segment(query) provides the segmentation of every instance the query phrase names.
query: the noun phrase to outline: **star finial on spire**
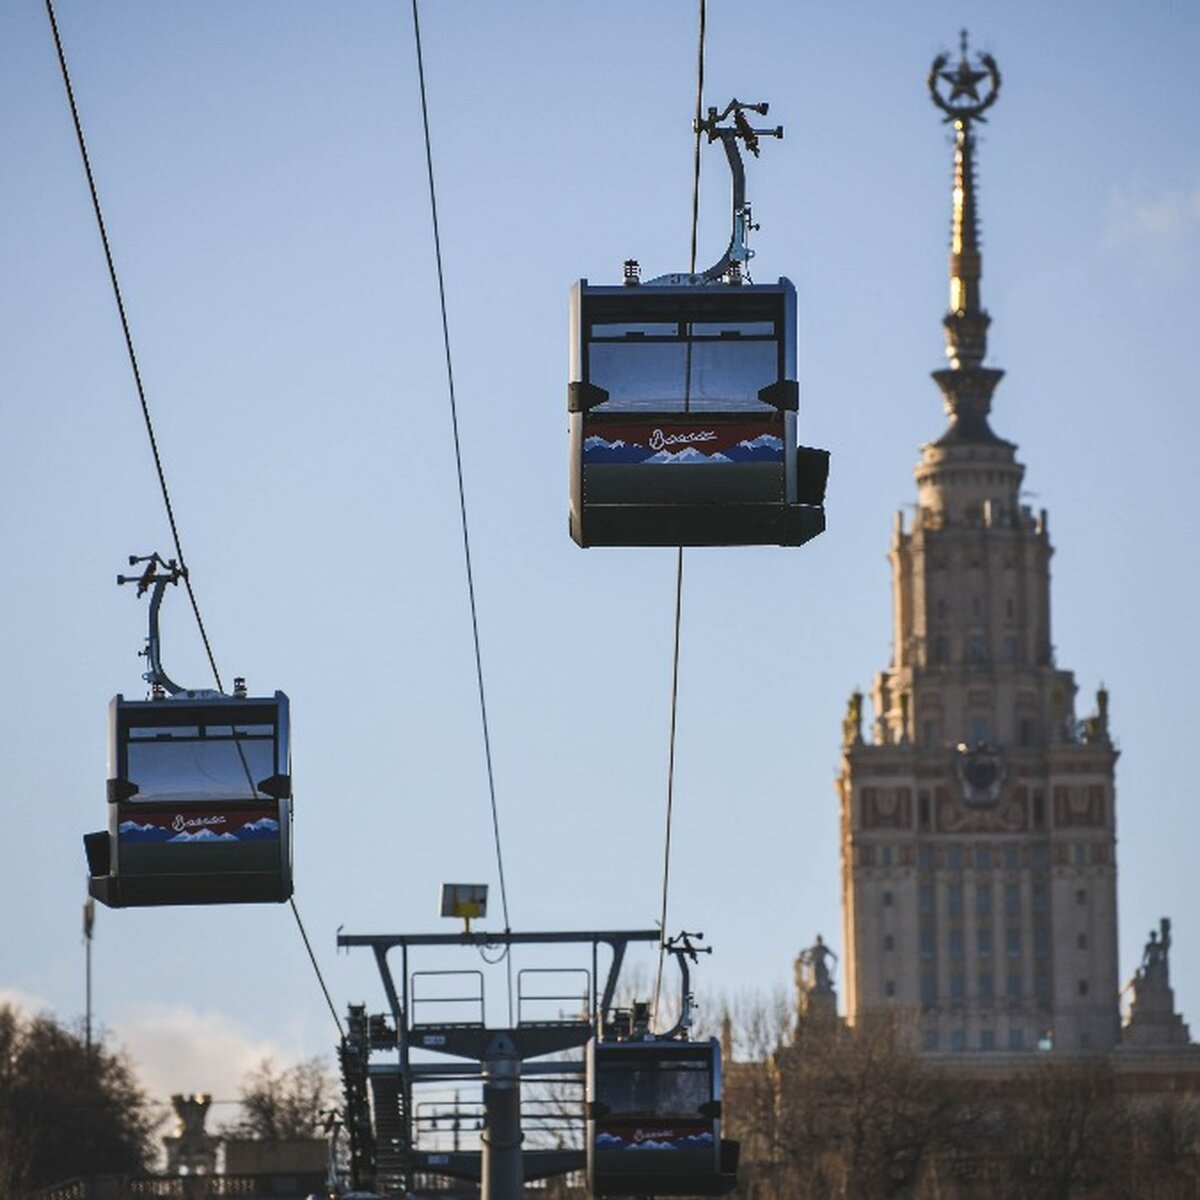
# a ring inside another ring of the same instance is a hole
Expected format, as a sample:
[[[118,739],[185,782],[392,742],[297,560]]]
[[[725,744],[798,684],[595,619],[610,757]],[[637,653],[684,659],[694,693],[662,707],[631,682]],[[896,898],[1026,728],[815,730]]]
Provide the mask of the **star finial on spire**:
[[[965,29],[960,32],[960,60],[955,69],[949,69],[950,54],[943,53],[934,60],[928,79],[931,96],[935,104],[947,114],[946,120],[960,123],[986,119],[981,114],[995,102],[1000,83],[1000,76],[994,60],[990,54],[976,54],[977,67],[973,68],[969,56],[967,34]],[[980,85],[986,81],[990,85],[981,96]],[[947,84],[948,94],[944,95],[940,87]]]

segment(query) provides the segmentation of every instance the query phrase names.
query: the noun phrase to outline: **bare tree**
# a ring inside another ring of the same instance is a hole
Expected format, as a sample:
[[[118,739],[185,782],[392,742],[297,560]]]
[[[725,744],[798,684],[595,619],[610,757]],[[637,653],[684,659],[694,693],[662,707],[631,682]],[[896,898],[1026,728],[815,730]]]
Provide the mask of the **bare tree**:
[[[242,1117],[224,1129],[227,1136],[265,1140],[289,1140],[321,1136],[327,1112],[339,1104],[336,1082],[320,1058],[309,1059],[282,1070],[272,1059],[267,1058],[243,1080],[240,1098]]]
[[[0,1007],[0,1196],[18,1196],[30,1190],[76,1176],[137,1173],[146,1170],[154,1157],[153,1135],[158,1123],[127,1059],[97,1043],[88,1046],[78,1033],[63,1026],[48,1014],[29,1018],[8,1005]]]

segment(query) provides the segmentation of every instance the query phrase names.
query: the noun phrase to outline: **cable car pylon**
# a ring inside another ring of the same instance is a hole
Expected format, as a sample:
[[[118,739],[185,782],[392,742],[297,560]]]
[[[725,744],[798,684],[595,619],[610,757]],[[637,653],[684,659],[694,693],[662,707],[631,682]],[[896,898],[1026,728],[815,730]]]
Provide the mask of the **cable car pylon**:
[[[698,934],[683,934],[667,943],[681,970],[680,1014],[676,1024],[662,1035],[651,1031],[648,1002],[618,1009],[615,992],[629,945],[660,942],[659,931],[506,932],[338,935],[337,946],[372,950],[388,1002],[388,1012],[368,1016],[362,1006],[352,1006],[341,1053],[346,1104],[345,1125],[351,1132],[352,1189],[376,1195],[448,1195],[426,1183],[431,1175],[481,1185],[481,1200],[521,1200],[525,1183],[586,1169],[593,1194],[633,1196],[723,1194],[736,1186],[737,1145],[721,1139],[720,1043],[688,1040],[694,1008],[688,963],[707,950],[694,944]],[[413,953],[435,947],[512,952],[519,947],[590,946],[590,968],[531,968],[518,972],[516,1024],[498,1029],[487,1025],[481,972],[409,970]],[[478,1081],[482,1090],[480,1150],[462,1150],[457,1142],[461,1111],[457,1090],[453,1109],[454,1149],[421,1146],[421,1133],[438,1127],[436,1119],[422,1121],[414,1087]],[[529,1100],[522,1097],[524,1084],[584,1085],[586,1101],[571,1120],[574,1132],[584,1129],[585,1149],[525,1148]],[[554,974],[585,979],[582,989],[558,994],[527,990]],[[574,1001],[578,1009],[548,1020],[529,1012],[540,1001]],[[476,980],[477,990],[460,996],[444,991],[447,979]],[[602,946],[612,953],[602,985],[598,952]],[[563,1060],[562,1052],[580,1048],[584,1057]],[[400,957],[398,978],[388,957],[393,951]]]

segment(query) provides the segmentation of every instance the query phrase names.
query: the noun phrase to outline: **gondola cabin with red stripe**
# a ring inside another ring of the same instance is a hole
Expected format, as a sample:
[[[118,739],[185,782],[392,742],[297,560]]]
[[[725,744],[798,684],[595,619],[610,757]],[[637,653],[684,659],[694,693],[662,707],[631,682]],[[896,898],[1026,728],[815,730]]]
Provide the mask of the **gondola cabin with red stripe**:
[[[735,1188],[737,1145],[721,1139],[721,1092],[720,1047],[716,1040],[696,1041],[648,1038],[644,1040],[592,1040],[587,1047],[587,1168],[589,1189],[594,1196],[719,1195]]]
[[[783,137],[783,128],[753,129],[745,113],[767,114],[768,105],[733,101],[721,112],[712,107],[695,131],[723,144],[732,178],[732,233],[724,255],[706,271],[663,275],[642,284],[637,262],[626,261],[623,286],[592,286],[584,278],[573,287],[570,306],[570,366],[568,396],[570,443],[570,534],[580,546],[802,545],[823,531],[828,452],[797,445],[796,289],[786,277],[768,285],[749,282],[745,269],[754,253],[745,242],[752,223],[740,146],[758,156],[760,136]]]
[[[797,447],[798,392],[795,342],[796,298],[793,284],[782,278],[776,284],[643,284],[597,287],[580,280],[571,294],[571,368],[569,389],[570,467],[570,533],[579,546],[802,545],[825,529],[823,502],[829,455],[824,451]]]
[[[119,694],[110,702],[108,728],[107,828],[84,836],[90,896],[112,907],[269,902],[284,902],[292,896],[291,836],[292,810],[288,696],[278,691],[267,697],[249,697],[242,678],[235,679],[233,695],[210,689],[186,689],[174,683],[161,666],[158,611],[166,588],[186,578],[183,568],[154,554],[130,557],[130,564],[147,564],[140,576],[118,576],[118,584],[137,582],[139,595],[150,591],[147,682],[151,693],[147,700],[127,700]]]
[[[112,907],[286,901],[292,893],[291,860],[291,787],[288,742],[288,697],[277,691],[273,697],[259,698],[187,693],[159,700],[135,701],[116,695],[109,708],[108,829],[85,838],[91,872],[89,890],[95,898]]]

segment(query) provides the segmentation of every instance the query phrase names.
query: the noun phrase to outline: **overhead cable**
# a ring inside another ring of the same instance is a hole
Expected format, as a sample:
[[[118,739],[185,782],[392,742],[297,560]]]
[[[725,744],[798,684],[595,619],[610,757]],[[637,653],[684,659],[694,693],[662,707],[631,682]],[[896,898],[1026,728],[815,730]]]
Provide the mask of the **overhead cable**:
[[[224,691],[220,673],[204,624],[188,571],[140,369],[92,168],[52,0],[46,0],[46,8],[103,249],[132,372],[180,570],[218,691]],[[291,907],[312,966],[339,1033],[343,1037],[342,1026],[309,940],[293,897]],[[243,768],[247,769],[243,755]]]
[[[678,546],[677,559],[674,616],[674,634],[671,681],[667,789],[663,861],[659,951],[651,1018],[657,1026],[666,948],[674,787],[684,559],[684,547]],[[701,160],[701,125],[703,98],[706,30],[706,0],[699,0],[694,134],[693,175],[689,273],[694,276],[696,271]],[[691,371],[691,342],[689,337],[685,387],[685,409],[690,395]]]
[[[462,537],[482,731],[495,851],[505,930],[510,931],[509,912],[500,833],[496,791],[488,720],[466,498],[451,344],[447,313],[446,293],[425,77],[417,0],[412,0],[412,12],[424,137],[424,143],[443,342],[457,481]]]

